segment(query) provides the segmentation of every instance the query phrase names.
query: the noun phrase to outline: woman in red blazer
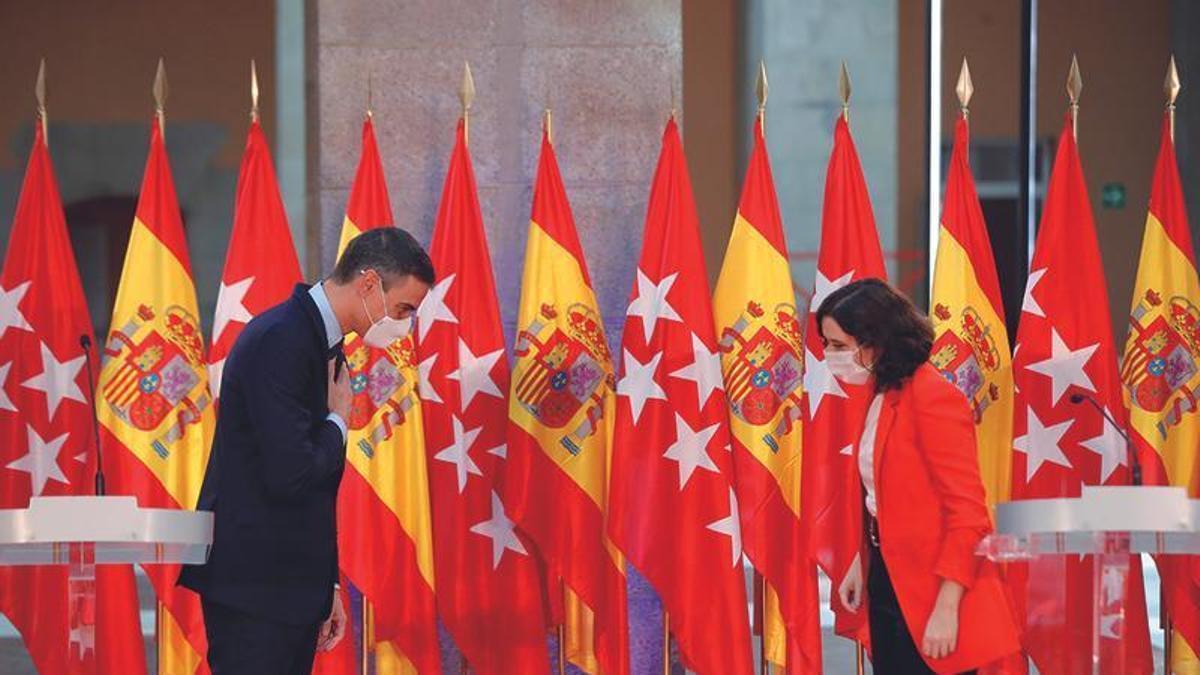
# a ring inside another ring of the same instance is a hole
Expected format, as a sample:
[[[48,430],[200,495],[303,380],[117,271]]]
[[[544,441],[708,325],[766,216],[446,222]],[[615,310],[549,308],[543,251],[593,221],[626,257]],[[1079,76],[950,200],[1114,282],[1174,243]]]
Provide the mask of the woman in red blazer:
[[[862,482],[864,535],[862,548],[838,590],[842,605],[856,612],[866,598],[875,673],[958,673],[978,668],[1019,651],[1018,634],[1008,596],[994,565],[975,554],[975,548],[992,527],[979,472],[973,417],[965,397],[928,362],[934,334],[928,321],[908,299],[880,280],[864,279],[831,293],[816,311],[828,368],[843,383],[869,388],[874,393],[855,454],[855,468]]]

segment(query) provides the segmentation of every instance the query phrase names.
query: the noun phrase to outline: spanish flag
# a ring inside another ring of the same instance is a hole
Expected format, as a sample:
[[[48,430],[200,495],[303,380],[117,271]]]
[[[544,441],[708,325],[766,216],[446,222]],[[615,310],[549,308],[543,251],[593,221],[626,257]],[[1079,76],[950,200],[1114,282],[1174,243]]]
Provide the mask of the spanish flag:
[[[607,339],[550,139],[544,134],[533,200],[517,325],[518,333],[509,404],[509,439],[505,502],[517,523],[531,537],[547,560],[551,579],[561,579],[566,588],[566,649],[567,659],[589,673],[623,675],[629,672],[628,636],[624,561],[606,534],[612,429],[615,404],[615,381]],[[557,582],[550,591],[558,600]]]
[[[96,403],[112,493],[136,496],[141,507],[194,509],[208,459],[215,417],[208,384],[204,343],[184,231],[167,156],[160,115],[152,124],[149,154],[103,356]],[[145,566],[160,603],[158,634],[160,673],[190,675],[205,667],[206,642],[198,595],[175,585],[179,570],[177,565]]]
[[[997,274],[988,234],[969,165],[969,132],[965,112],[956,123],[955,140],[948,173],[933,282],[931,318],[936,332],[930,362],[966,396],[974,412],[980,469],[990,506],[1008,500],[1012,459],[1013,383],[1011,356]]]
[[[809,555],[801,517],[802,381],[804,350],[804,316],[797,311],[785,238],[763,132],[762,114],[755,120],[753,145],[742,193],[713,302],[724,383],[729,401],[736,488],[741,513],[743,550],[770,586],[768,606],[779,610],[770,612],[763,633],[770,660],[781,665],[789,663],[793,672],[821,672],[821,646],[816,571]],[[786,657],[784,625],[792,638],[791,661]]]
[[[371,605],[373,619],[363,632],[368,642],[374,644],[376,673],[440,673],[434,594],[434,569],[423,426],[417,388],[418,374],[414,337],[410,334],[385,350],[368,348],[357,335],[351,335],[344,346],[353,394],[347,451],[347,468],[339,492],[338,517],[339,557],[343,571]],[[339,256],[351,239],[369,229],[394,226],[383,170],[370,117],[363,125],[362,153],[348,203],[339,246]]]
[[[1185,486],[1191,499],[1200,498],[1200,464],[1197,453],[1200,442],[1200,284],[1169,121],[1164,118],[1160,149],[1156,164],[1130,316],[1130,324],[1121,373],[1131,429],[1154,452],[1143,460],[1145,483]],[[1172,624],[1172,671],[1178,673],[1200,673],[1196,652],[1200,645],[1200,589],[1188,571],[1186,559],[1168,555],[1157,560],[1164,584],[1164,595]]]

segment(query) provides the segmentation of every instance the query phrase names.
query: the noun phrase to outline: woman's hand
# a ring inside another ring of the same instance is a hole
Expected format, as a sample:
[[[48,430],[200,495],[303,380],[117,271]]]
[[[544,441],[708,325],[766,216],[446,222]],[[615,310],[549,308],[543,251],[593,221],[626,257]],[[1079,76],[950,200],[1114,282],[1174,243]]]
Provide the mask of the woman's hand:
[[[863,573],[860,555],[856,554],[847,573],[839,585],[838,592],[839,599],[842,605],[851,612],[857,612],[862,602],[863,590]]]
[[[948,656],[956,649],[958,628],[958,611],[964,587],[957,582],[947,579],[943,579],[933,611],[927,623],[922,643],[922,653],[929,658],[938,659]]]

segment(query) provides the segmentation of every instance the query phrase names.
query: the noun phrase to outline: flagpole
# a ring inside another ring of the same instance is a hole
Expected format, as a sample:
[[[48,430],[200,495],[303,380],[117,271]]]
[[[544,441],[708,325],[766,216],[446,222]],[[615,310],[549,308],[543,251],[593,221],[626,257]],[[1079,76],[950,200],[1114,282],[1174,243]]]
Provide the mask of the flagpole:
[[[563,621],[557,626],[558,649],[558,675],[565,675],[566,648],[565,644],[566,636],[566,629],[567,613],[569,605],[568,599],[567,588],[564,581],[560,579],[560,592],[562,600],[563,610]]]
[[[1164,91],[1167,100],[1166,107],[1168,116],[1169,134],[1172,144],[1174,143],[1176,99],[1181,89],[1181,85],[1174,56],[1171,55],[1164,85]],[[1163,672],[1170,673],[1173,656],[1173,628],[1165,588],[1160,587],[1160,625],[1164,633]]]
[[[759,571],[755,569],[753,591],[760,629],[760,672],[764,675],[769,675],[771,671],[771,665],[768,658],[767,643],[767,637],[768,615],[766,597],[766,582],[763,576]],[[760,59],[760,66],[756,83],[756,95],[758,102],[757,115],[761,132],[765,139],[765,107],[769,91],[765,61]]]
[[[360,658],[361,664],[361,675],[369,675],[369,658],[374,639],[371,621],[370,604],[365,595],[361,595],[361,636]]]
[[[662,669],[662,675],[670,675],[670,640],[671,642],[669,623],[669,613],[664,609],[662,617],[663,633],[663,646]]]
[[[250,114],[252,122],[259,122],[259,108],[258,104],[259,94],[259,88],[255,61],[253,58],[250,63],[251,73],[251,79],[250,88],[252,105]]]

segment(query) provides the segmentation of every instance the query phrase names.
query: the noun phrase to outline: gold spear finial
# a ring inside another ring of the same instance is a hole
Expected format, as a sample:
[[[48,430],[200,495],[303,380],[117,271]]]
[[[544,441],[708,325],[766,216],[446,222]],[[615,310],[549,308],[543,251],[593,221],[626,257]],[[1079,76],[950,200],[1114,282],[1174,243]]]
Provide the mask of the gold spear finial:
[[[543,130],[549,143],[553,144],[552,111],[548,106],[544,111],[543,118]]]
[[[250,90],[252,103],[251,116],[252,121],[257,122],[259,119],[259,110],[258,106],[259,94],[259,88],[255,61],[253,58],[250,65],[251,67],[251,79]]]
[[[838,88],[839,96],[842,102],[842,113],[845,120],[849,122],[849,104],[852,91],[851,83],[847,67],[846,62],[842,61],[840,70]]]
[[[45,89],[45,60],[43,57],[40,62],[39,68],[35,85],[35,95],[37,106],[38,123],[40,124],[44,143],[48,144],[48,131],[45,101],[46,94]]]
[[[373,71],[368,70],[367,77],[367,90],[366,113],[367,118],[373,118]]]
[[[459,89],[459,96],[462,109],[462,118],[464,122],[464,141],[469,140],[469,112],[475,97],[476,92],[470,67],[468,62],[464,60],[464,66],[462,80]]]
[[[1072,118],[1073,132],[1077,138],[1077,128],[1079,104],[1079,99],[1083,86],[1082,79],[1076,55],[1073,53],[1069,74],[1067,79],[1066,88],[1070,104],[1070,110]]]
[[[969,106],[974,90],[967,60],[964,56],[955,90],[961,107],[962,114],[964,118],[968,116]]]
[[[763,132],[765,135],[765,107],[769,92],[769,87],[767,78],[767,74],[764,61],[760,59],[760,66],[756,82],[755,90],[758,103],[758,108],[757,112],[760,124],[763,128]]]
[[[165,104],[168,93],[168,87],[167,78],[165,70],[164,59],[160,57],[157,67],[156,73],[152,90],[156,106],[156,113],[160,127],[160,132],[165,136]]]
[[[1164,84],[1164,90],[1167,100],[1167,108],[1169,119],[1169,125],[1170,137],[1174,142],[1174,135],[1176,99],[1181,89],[1181,83],[1173,54],[1170,59],[1166,78]]]

